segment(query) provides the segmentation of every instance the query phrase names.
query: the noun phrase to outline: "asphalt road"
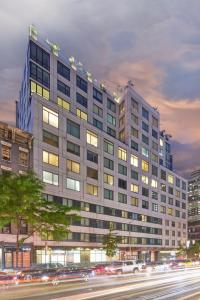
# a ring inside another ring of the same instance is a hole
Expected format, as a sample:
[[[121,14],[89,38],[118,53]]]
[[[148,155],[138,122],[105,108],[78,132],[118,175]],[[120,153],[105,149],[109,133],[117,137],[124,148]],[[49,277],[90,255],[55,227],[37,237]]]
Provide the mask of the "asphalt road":
[[[0,288],[0,299],[3,300],[78,300],[84,300],[88,299],[95,300],[135,300],[133,299],[142,300],[178,300],[176,299],[185,300],[200,300],[200,268],[196,269],[184,270],[162,273],[142,274],[134,275],[130,274],[117,276],[100,276],[92,279],[88,282],[77,282],[61,284],[54,286],[47,284],[33,285],[9,288]]]

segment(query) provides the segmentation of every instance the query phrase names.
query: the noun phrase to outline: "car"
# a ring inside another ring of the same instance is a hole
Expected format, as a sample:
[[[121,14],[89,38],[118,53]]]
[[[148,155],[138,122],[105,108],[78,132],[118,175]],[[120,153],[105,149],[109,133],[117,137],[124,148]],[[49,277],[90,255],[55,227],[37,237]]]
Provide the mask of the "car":
[[[133,273],[137,273],[142,270],[145,264],[143,261],[131,260],[126,260],[124,261],[120,261],[114,262],[109,265],[105,267],[106,274],[117,274],[128,273],[132,272]]]
[[[164,272],[170,270],[170,265],[168,263],[160,261],[156,261],[158,262],[150,262],[146,263],[145,270],[145,271],[150,272]]]
[[[96,275],[102,275],[106,274],[106,268],[108,265],[108,263],[104,264],[99,264],[93,267],[93,269]]]
[[[18,283],[18,279],[16,274],[11,274],[4,272],[0,272],[0,286],[15,285],[19,284]]]

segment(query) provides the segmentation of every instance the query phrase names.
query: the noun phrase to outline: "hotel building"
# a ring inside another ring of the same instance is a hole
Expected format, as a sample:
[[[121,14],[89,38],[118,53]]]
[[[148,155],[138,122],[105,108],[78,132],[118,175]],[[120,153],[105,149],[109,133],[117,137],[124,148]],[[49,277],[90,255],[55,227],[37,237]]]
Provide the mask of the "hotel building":
[[[80,208],[81,221],[71,226],[71,233],[66,241],[42,241],[38,236],[34,237],[35,258],[37,262],[51,261],[64,263],[69,262],[98,262],[106,260],[105,252],[102,248],[102,238],[108,231],[111,224],[115,230],[114,233],[123,237],[120,246],[118,258],[130,257],[148,258],[154,260],[163,255],[170,255],[180,244],[185,245],[187,240],[187,181],[173,172],[173,164],[170,146],[170,137],[165,132],[160,130],[160,115],[157,109],[150,106],[135,90],[130,82],[124,88],[119,97],[107,90],[105,86],[96,82],[90,73],[85,71],[74,59],[63,56],[57,44],[43,41],[39,38],[35,29],[31,28],[19,101],[17,105],[17,126],[33,134],[33,169],[45,184],[45,196],[64,205],[72,205]]]

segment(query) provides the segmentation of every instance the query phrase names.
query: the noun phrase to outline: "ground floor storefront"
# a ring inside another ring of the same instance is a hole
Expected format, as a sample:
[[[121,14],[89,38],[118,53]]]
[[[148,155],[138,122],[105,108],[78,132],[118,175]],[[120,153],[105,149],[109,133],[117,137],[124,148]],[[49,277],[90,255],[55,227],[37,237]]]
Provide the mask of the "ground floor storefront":
[[[33,264],[55,263],[59,263],[63,265],[75,264],[88,265],[107,262],[110,261],[110,258],[106,256],[106,251],[102,248],[80,248],[58,247],[51,247],[47,246],[43,247],[34,247],[31,245],[23,245],[20,249],[18,256],[18,268],[29,268]],[[134,249],[122,248],[117,251],[116,255],[111,260],[128,260],[132,259],[135,260],[140,259],[146,261],[164,261],[176,258],[176,251],[165,250],[151,249],[141,249],[143,248]],[[0,269],[12,269],[16,268],[16,246],[12,244],[0,245]]]

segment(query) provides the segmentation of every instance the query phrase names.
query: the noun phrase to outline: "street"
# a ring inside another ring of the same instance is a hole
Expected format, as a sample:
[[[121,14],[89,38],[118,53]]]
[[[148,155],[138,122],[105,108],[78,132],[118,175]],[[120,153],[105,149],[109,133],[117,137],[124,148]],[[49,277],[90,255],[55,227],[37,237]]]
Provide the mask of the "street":
[[[135,299],[142,300],[167,299],[165,300],[179,299],[183,300],[190,299],[200,299],[200,268],[196,269],[191,269],[172,271],[164,273],[155,273],[149,274],[143,273],[135,275],[129,274],[117,276],[101,276],[90,279],[88,282],[80,282],[62,283],[56,286],[52,286],[51,284],[43,284],[19,286],[10,288],[1,288],[0,300],[22,299],[29,300],[47,300],[51,299],[56,300],[84,300],[82,299],[103,300],[118,299],[122,300]]]

